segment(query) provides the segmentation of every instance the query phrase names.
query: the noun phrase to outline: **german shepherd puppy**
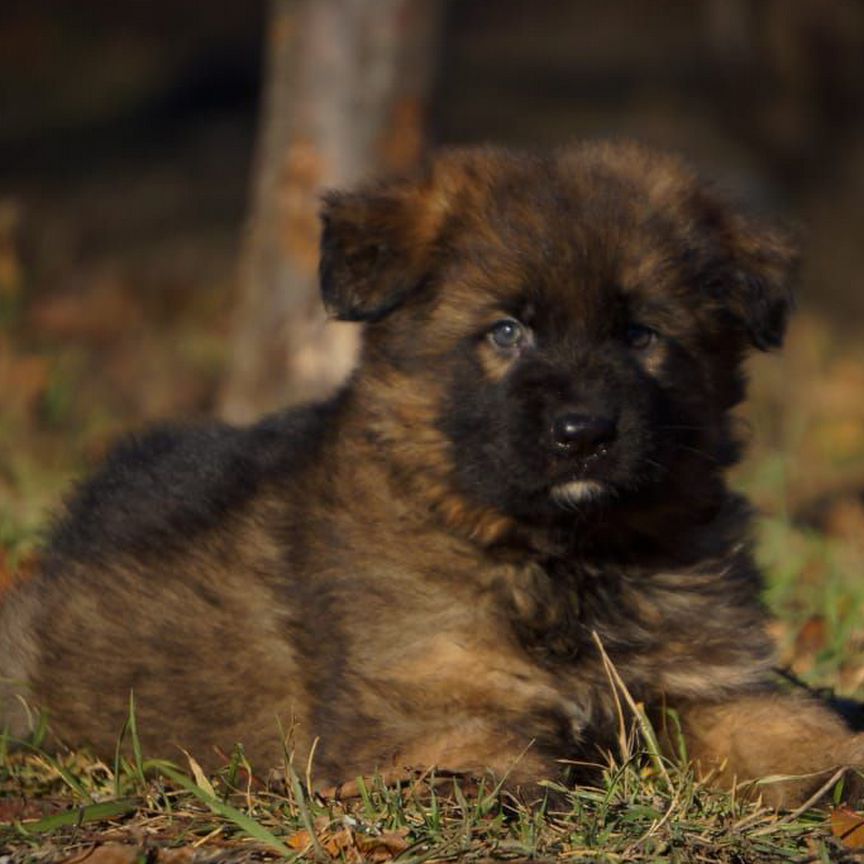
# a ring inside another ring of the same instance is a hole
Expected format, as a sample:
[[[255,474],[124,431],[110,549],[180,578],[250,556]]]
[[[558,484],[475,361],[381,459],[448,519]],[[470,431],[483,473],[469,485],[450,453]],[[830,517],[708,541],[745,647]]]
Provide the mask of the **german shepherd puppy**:
[[[507,776],[514,786],[557,776],[561,760],[592,760],[615,740],[616,704],[603,659],[604,650],[633,696],[659,715],[664,705],[679,712],[691,758],[741,782],[769,774],[808,775],[764,790],[775,805],[799,803],[840,765],[864,763],[864,745],[823,705],[776,689],[745,503],[725,487],[724,472],[739,456],[729,411],[744,398],[741,364],[749,350],[780,346],[791,299],[787,285],[793,254],[784,239],[733,211],[676,159],[627,144],[587,144],[540,157],[486,148],[446,151],[420,175],[325,197],[320,272],[325,307],[337,318],[366,323],[361,361],[349,384],[333,400],[271,416],[251,427],[162,428],[118,449],[72,499],[55,529],[39,574],[7,593],[0,623],[4,720],[18,736],[26,733],[24,702],[46,710],[57,738],[112,754],[133,692],[143,746],[149,754],[176,757],[178,744],[205,760],[241,741],[258,767],[278,764],[284,751],[277,718],[301,760],[315,747],[315,776],[322,785],[411,765]]]

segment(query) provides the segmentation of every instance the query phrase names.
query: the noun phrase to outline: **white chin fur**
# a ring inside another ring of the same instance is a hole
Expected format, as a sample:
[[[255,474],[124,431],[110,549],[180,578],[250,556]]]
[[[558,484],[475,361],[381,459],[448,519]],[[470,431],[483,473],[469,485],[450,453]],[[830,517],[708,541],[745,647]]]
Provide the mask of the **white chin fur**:
[[[593,480],[575,480],[552,487],[551,495],[556,504],[567,509],[573,509],[582,503],[596,499],[603,494],[604,486],[600,482]]]

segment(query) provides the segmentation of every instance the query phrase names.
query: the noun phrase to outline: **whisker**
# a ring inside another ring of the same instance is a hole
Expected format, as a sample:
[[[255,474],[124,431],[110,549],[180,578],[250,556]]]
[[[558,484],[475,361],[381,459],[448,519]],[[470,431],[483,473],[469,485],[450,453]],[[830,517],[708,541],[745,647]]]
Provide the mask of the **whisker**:
[[[708,452],[684,444],[678,443],[676,446],[680,449],[685,450],[701,457],[702,458],[715,464],[720,464],[720,460]]]

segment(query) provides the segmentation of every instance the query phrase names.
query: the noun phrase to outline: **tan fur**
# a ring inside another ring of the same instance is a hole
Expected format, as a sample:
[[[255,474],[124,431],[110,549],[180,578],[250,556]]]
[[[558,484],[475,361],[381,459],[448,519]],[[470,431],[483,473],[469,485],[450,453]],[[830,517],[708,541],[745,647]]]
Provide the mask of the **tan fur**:
[[[697,706],[684,711],[682,718],[690,756],[703,772],[713,774],[726,786],[734,784],[751,797],[759,796],[774,807],[791,807],[802,803],[817,791],[842,767],[861,766],[864,755],[864,736],[851,736],[843,723],[823,705],[806,698],[774,694],[738,699],[717,705]]]

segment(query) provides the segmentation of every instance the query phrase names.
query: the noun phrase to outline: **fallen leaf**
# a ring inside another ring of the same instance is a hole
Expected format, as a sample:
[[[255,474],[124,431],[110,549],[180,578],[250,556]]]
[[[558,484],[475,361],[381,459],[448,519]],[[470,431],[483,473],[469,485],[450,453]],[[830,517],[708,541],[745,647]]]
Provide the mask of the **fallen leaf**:
[[[407,840],[408,828],[384,833],[377,835],[356,834],[351,828],[346,826],[335,831],[323,830],[317,833],[318,844],[333,859],[360,864],[363,860],[382,863],[389,861],[406,850],[410,844]],[[301,853],[313,847],[313,838],[306,829],[296,832],[287,839],[287,845]]]
[[[350,828],[345,827],[328,836],[326,835],[321,838],[323,846],[332,858],[340,858],[343,853],[349,853],[348,857],[351,857],[350,852],[354,851],[354,835]]]
[[[864,814],[858,813],[850,808],[841,806],[831,811],[831,833],[836,837],[848,848],[864,848]]]
[[[367,859],[377,862],[385,862],[404,852],[410,845],[406,837],[409,830],[405,829],[395,832],[384,832],[377,836],[358,835],[356,841],[359,849]]]
[[[305,829],[297,832],[288,837],[286,841],[288,846],[295,850],[302,851],[312,846],[312,839],[310,833]]]

